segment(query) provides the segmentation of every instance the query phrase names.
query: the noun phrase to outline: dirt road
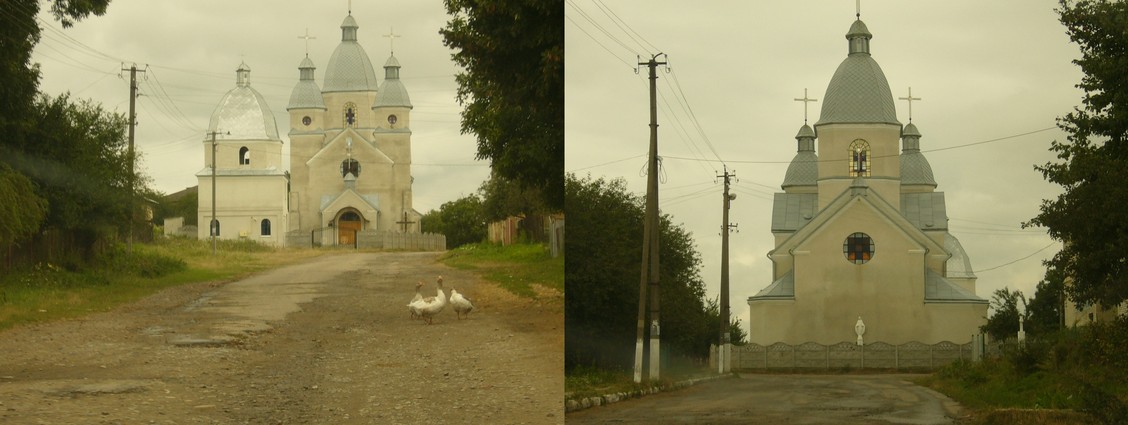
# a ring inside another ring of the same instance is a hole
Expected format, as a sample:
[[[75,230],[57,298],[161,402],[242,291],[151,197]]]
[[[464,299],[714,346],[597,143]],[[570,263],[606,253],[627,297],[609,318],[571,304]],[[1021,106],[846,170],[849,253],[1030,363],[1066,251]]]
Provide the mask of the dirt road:
[[[905,375],[752,375],[722,379],[675,391],[593,408],[569,414],[567,424],[637,423],[642,424],[905,424],[927,425],[952,424],[961,411],[958,404],[937,392],[912,384]]]
[[[563,424],[563,296],[548,289],[536,300],[519,299],[470,274],[435,263],[435,253],[344,253],[328,255],[226,284],[202,284],[173,288],[117,310],[80,319],[18,328],[0,334],[0,424],[160,424],[448,423]],[[433,325],[410,319],[405,305],[414,294],[414,282],[425,281],[424,295],[434,295],[434,277],[442,274],[448,291],[453,287],[473,298],[479,310],[460,322],[450,308],[437,316]]]

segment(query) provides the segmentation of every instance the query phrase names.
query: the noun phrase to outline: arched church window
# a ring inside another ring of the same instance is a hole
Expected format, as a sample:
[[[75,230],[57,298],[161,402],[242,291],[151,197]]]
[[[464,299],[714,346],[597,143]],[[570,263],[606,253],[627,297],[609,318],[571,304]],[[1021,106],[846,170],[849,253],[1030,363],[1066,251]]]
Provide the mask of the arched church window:
[[[260,234],[263,236],[271,236],[271,223],[269,219],[263,219],[260,224]]]
[[[360,169],[360,164],[357,160],[349,158],[341,162],[341,176],[344,177],[349,174],[351,174],[355,177],[359,177]]]
[[[220,222],[216,219],[213,218],[211,222],[210,231],[210,236],[213,236],[218,237],[220,234]]]
[[[863,264],[869,261],[873,256],[875,252],[875,246],[873,240],[867,234],[858,232],[848,236],[843,244],[843,251],[847,260],[855,264]]]
[[[849,145],[850,171],[849,175],[852,177],[870,177],[871,162],[870,164],[871,157],[870,146],[864,139],[856,139]]]
[[[343,119],[344,127],[353,127],[356,123],[358,110],[355,104],[351,102],[349,102],[344,105],[343,112]]]
[[[249,153],[249,149],[245,146],[240,148],[239,155],[239,164],[244,165],[248,165],[250,162]]]

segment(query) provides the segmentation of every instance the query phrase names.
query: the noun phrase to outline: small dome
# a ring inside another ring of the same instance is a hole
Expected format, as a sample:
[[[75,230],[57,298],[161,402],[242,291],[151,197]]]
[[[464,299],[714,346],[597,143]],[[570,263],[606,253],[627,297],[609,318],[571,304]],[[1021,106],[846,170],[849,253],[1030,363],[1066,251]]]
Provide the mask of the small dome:
[[[904,126],[902,133],[902,137],[910,136],[914,136],[919,138],[921,135],[915,124],[911,123],[911,122]]]
[[[946,264],[946,275],[950,278],[976,278],[968,255],[957,238],[948,232],[945,239],[944,247],[951,255]]]
[[[937,186],[931,166],[919,148],[919,140],[921,136],[920,132],[913,123],[909,123],[902,129],[902,137],[903,149],[900,159],[900,163],[901,185],[928,185],[933,187]]]
[[[808,124],[804,124],[799,131],[795,137],[796,139],[811,138],[815,138],[816,136],[812,128]]]
[[[781,186],[784,189],[795,186],[813,186],[817,184],[818,174],[818,156],[812,151],[800,151],[795,155],[787,169],[784,180]]]
[[[226,93],[212,113],[209,125],[209,132],[219,132],[216,138],[230,140],[279,140],[278,132],[275,118],[262,95],[250,86],[249,77],[250,69],[245,64],[241,64],[237,71],[237,83],[235,88]]]
[[[356,34],[357,26],[354,18],[349,14],[341,25],[342,31],[342,40],[331,56],[326,67],[326,73],[323,86],[325,92],[354,91],[376,91],[377,82],[371,61],[362,47],[357,42]]]
[[[851,39],[858,36],[867,38],[872,38],[872,36],[864,22],[859,19],[858,18],[851,26],[846,35],[846,39]]]
[[[300,79],[293,89],[287,106],[287,110],[306,108],[310,108],[327,109],[321,91],[314,79],[314,73],[315,67],[312,61],[306,56],[301,62],[299,66],[300,74]]]
[[[413,108],[406,88],[399,78],[400,65],[394,56],[390,56],[384,67],[386,74],[384,82],[381,84],[372,106],[373,108],[384,107],[402,107]]]

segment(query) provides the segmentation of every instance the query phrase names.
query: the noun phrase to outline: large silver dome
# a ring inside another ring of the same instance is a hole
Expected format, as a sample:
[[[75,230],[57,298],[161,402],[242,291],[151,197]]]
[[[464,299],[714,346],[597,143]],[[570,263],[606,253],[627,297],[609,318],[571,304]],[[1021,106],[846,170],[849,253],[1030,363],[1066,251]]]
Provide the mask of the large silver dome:
[[[342,40],[332,54],[326,67],[326,73],[323,86],[324,92],[353,91],[376,91],[377,83],[372,64],[364,50],[357,41],[356,33],[358,26],[350,14],[345,19],[341,25],[342,31]]]
[[[250,68],[243,62],[237,70],[237,78],[236,87],[225,94],[212,114],[208,128],[210,132],[218,132],[216,138],[231,140],[280,140],[274,115],[271,111],[262,95],[251,87],[249,78]]]
[[[886,78],[877,62],[871,57],[869,49],[869,40],[872,36],[862,21],[858,20],[851,27],[847,35],[850,44],[848,57],[838,67],[827,89],[822,106],[820,118],[816,126],[837,123],[884,123],[901,125],[897,119],[893,97]]]

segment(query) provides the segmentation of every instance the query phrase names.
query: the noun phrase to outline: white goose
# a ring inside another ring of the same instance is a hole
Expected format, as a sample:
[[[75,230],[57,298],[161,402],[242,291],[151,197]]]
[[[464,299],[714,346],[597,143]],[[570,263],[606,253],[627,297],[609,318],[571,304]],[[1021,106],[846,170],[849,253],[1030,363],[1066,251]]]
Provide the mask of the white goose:
[[[450,303],[455,311],[458,318],[461,319],[462,314],[468,315],[475,308],[470,299],[465,297],[452,288],[450,298]]]
[[[437,291],[436,296],[423,298],[420,300],[409,305],[409,309],[413,309],[412,311],[417,313],[420,317],[427,321],[428,325],[432,324],[433,316],[441,312],[445,307],[447,303],[447,298],[442,287],[443,280],[441,275],[437,280]]]
[[[424,284],[421,281],[416,284],[416,291],[415,295],[412,299],[407,306],[410,312],[412,319],[416,319],[421,318],[416,304],[424,299],[421,293],[421,288]]]

